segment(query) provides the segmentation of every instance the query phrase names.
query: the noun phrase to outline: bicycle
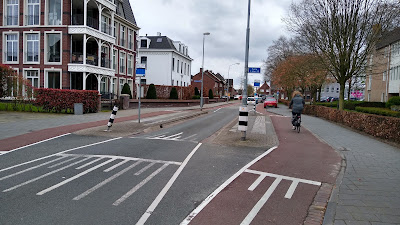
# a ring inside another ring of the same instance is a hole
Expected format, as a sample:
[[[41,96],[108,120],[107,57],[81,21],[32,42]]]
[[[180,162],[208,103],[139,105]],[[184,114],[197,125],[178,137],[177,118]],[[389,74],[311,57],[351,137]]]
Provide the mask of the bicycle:
[[[295,127],[294,131],[295,129],[298,133],[300,132],[301,122],[301,116],[300,114],[296,114],[293,119],[293,124]]]

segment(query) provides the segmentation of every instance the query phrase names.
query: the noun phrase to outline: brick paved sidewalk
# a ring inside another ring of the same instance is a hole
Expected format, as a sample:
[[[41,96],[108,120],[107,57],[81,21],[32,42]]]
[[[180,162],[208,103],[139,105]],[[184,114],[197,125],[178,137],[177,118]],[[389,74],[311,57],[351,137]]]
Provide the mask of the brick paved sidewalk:
[[[336,185],[329,201],[323,224],[330,225],[349,225],[356,224],[381,225],[400,224],[400,149],[387,144],[369,136],[360,134],[337,124],[314,117],[302,115],[302,125],[341,153],[345,160],[345,166],[342,170],[338,178]],[[271,112],[283,115],[290,115],[291,113],[286,106],[280,104],[278,109],[267,109]]]

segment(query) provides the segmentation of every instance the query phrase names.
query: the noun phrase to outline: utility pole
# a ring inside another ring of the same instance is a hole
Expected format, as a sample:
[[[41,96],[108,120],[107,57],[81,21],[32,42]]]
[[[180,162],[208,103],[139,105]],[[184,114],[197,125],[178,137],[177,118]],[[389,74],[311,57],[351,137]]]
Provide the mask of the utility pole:
[[[248,74],[248,66],[249,50],[250,22],[250,14],[251,4],[251,0],[248,0],[248,13],[247,22],[246,39],[245,58],[245,63],[244,74],[245,78],[244,79],[242,105],[243,109],[245,106],[247,110],[247,94]],[[242,135],[241,139],[242,141],[246,140],[246,133],[247,127],[246,125],[246,130],[242,131]]]

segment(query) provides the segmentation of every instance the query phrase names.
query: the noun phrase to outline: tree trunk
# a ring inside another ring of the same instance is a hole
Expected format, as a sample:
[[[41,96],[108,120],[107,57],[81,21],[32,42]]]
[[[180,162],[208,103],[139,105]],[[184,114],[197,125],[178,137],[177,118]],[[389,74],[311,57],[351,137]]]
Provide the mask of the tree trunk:
[[[343,110],[344,108],[344,98],[345,86],[345,82],[347,81],[340,81],[340,88],[339,103],[339,110]]]
[[[349,87],[347,95],[347,99],[350,100],[351,88],[352,84],[352,80],[350,77],[349,82]]]

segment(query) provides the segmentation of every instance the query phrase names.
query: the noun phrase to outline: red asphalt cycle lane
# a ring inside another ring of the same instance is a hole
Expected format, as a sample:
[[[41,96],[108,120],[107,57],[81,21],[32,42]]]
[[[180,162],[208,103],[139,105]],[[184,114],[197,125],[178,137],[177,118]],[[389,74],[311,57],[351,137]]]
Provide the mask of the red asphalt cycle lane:
[[[341,164],[341,158],[335,150],[328,145],[322,142],[306,129],[302,128],[300,134],[293,130],[290,122],[291,118],[269,113],[259,106],[258,111],[270,116],[279,140],[279,147],[252,165],[226,187],[206,206],[193,219],[189,224],[242,224],[296,224],[303,224],[309,209],[320,186],[312,182],[334,184]]]

